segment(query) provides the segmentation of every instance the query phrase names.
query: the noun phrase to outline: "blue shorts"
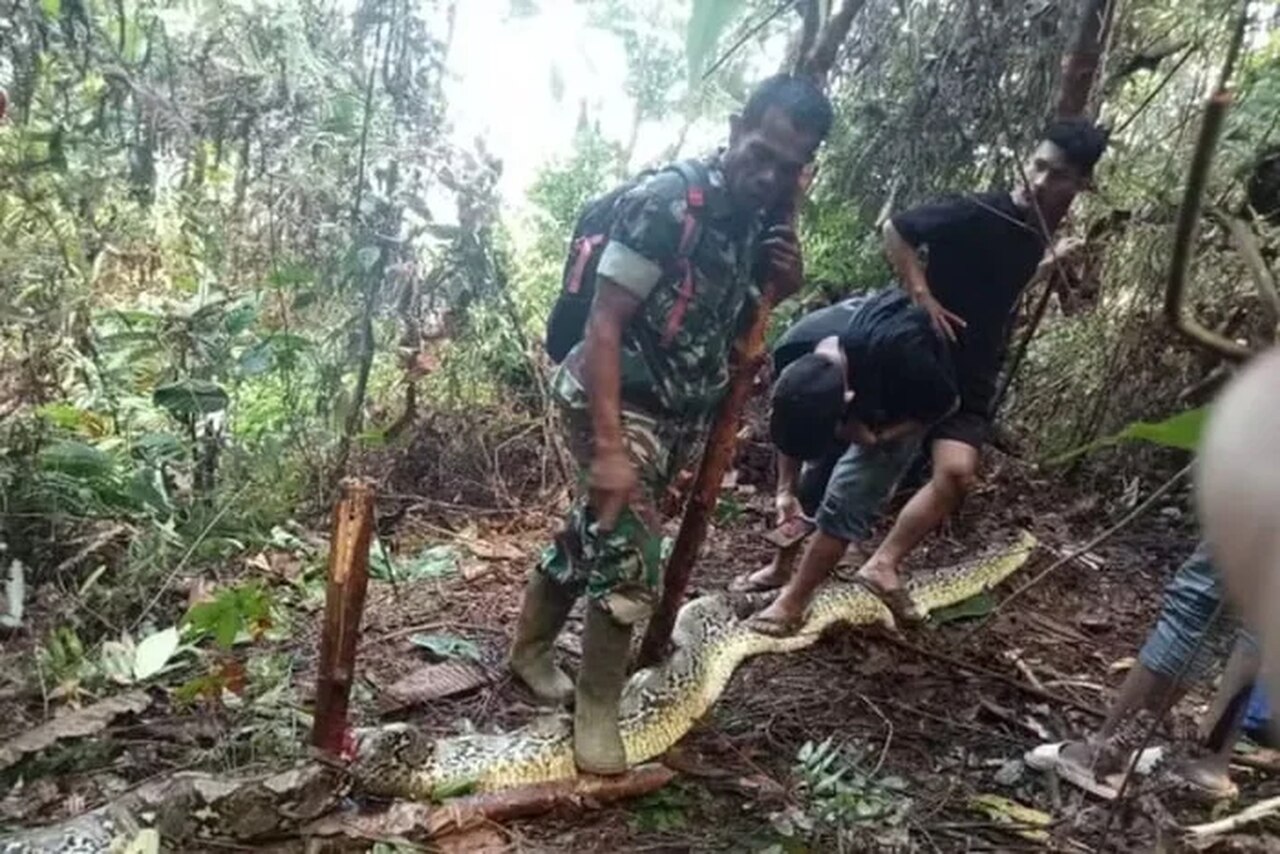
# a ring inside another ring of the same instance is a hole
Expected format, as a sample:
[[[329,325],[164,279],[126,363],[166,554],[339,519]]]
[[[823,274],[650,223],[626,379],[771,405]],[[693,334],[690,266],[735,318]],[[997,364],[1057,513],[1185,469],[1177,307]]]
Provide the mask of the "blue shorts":
[[[882,508],[919,450],[922,436],[917,435],[868,447],[852,444],[844,448],[837,448],[824,459],[803,466],[798,487],[798,497],[806,515],[815,517],[818,529],[828,535],[848,542],[865,540]]]
[[[1223,636],[1234,630],[1237,640],[1256,649],[1256,643],[1250,634],[1240,627],[1231,613],[1219,608],[1224,594],[1221,577],[1211,563],[1203,540],[1191,556],[1180,566],[1166,586],[1161,612],[1139,655],[1139,661],[1150,670],[1167,677],[1189,681],[1198,677],[1210,661],[1219,654],[1218,647]]]

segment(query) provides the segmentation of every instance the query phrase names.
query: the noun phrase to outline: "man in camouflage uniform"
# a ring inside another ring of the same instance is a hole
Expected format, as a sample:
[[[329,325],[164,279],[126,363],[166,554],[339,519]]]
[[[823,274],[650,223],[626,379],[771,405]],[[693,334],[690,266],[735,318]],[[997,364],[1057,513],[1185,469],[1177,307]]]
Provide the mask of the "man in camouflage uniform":
[[[626,758],[617,723],[619,698],[625,681],[633,625],[650,614],[662,580],[662,541],[658,508],[675,474],[694,454],[729,383],[729,355],[735,337],[749,321],[765,278],[785,297],[803,281],[800,249],[788,217],[777,216],[792,205],[802,174],[831,125],[831,106],[809,80],[779,75],[759,85],[740,116],[731,117],[729,146],[698,166],[698,236],[689,258],[689,276],[676,272],[691,194],[682,169],[661,170],[618,199],[607,243],[599,259],[595,292],[584,340],[575,346],[556,373],[552,385],[573,454],[580,468],[579,489],[565,526],[530,577],[510,657],[512,670],[541,699],[560,703],[574,696],[574,758],[582,771],[611,775],[626,770]],[[552,646],[576,598],[585,592],[588,600],[577,686],[553,662]]]

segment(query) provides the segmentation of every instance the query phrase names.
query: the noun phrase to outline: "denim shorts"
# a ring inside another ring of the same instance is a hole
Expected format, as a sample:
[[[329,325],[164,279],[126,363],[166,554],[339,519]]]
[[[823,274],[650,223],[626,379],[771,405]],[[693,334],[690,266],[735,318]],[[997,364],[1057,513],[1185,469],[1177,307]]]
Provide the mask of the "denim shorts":
[[[866,447],[855,444],[836,448],[821,460],[806,464],[802,470],[797,491],[804,513],[815,518],[818,529],[828,535],[850,542],[865,540],[882,508],[920,448],[921,436],[917,435]]]
[[[1212,564],[1203,540],[1191,556],[1180,566],[1166,586],[1164,598],[1158,619],[1139,654],[1139,661],[1150,670],[1170,678],[1188,680],[1198,678],[1210,662],[1220,655],[1220,646],[1226,635],[1234,631],[1238,640],[1256,650],[1256,643],[1250,634],[1240,627],[1234,616],[1225,609],[1220,609],[1224,594],[1221,577]]]

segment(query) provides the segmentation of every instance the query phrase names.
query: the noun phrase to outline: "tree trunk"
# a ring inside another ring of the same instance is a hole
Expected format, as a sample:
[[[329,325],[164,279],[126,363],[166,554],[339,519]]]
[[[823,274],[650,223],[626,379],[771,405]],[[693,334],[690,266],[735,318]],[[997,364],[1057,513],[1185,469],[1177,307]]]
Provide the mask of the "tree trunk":
[[[1091,94],[1094,89],[1103,54],[1110,35],[1116,0],[1083,0],[1084,10],[1073,43],[1063,59],[1060,87],[1055,112],[1060,119],[1081,116],[1094,112],[1097,106],[1091,104]]]

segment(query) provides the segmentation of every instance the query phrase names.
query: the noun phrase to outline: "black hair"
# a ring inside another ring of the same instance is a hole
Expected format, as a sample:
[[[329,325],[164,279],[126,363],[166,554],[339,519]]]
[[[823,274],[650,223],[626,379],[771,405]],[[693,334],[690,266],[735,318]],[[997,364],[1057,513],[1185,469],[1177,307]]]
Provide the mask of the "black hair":
[[[781,372],[774,384],[770,420],[770,436],[775,446],[785,455],[802,460],[812,460],[822,457],[832,446],[835,430],[845,410],[845,384],[842,366],[820,355],[809,353],[795,360]]]
[[[757,85],[750,96],[741,115],[746,127],[757,127],[763,119],[769,108],[775,106],[783,110],[797,129],[814,135],[820,140],[826,139],[833,122],[833,109],[828,98],[812,80],[806,77],[786,74],[779,74],[768,78]]]
[[[844,403],[845,378],[841,376],[841,366],[812,352],[795,360],[781,372],[774,385],[770,428],[771,440],[782,453],[805,461],[820,458],[833,447],[833,436],[842,419],[850,416],[873,430],[910,419],[928,425],[948,415],[957,401],[957,385],[950,351],[933,329],[925,310],[912,305],[905,292],[895,287],[873,294],[858,308],[839,340],[848,363],[849,385],[855,396],[850,404]]]
[[[1044,132],[1043,138],[1053,143],[1064,152],[1068,162],[1075,166],[1086,176],[1091,175],[1095,165],[1105,151],[1109,137],[1109,131],[1082,117],[1054,121]]]

